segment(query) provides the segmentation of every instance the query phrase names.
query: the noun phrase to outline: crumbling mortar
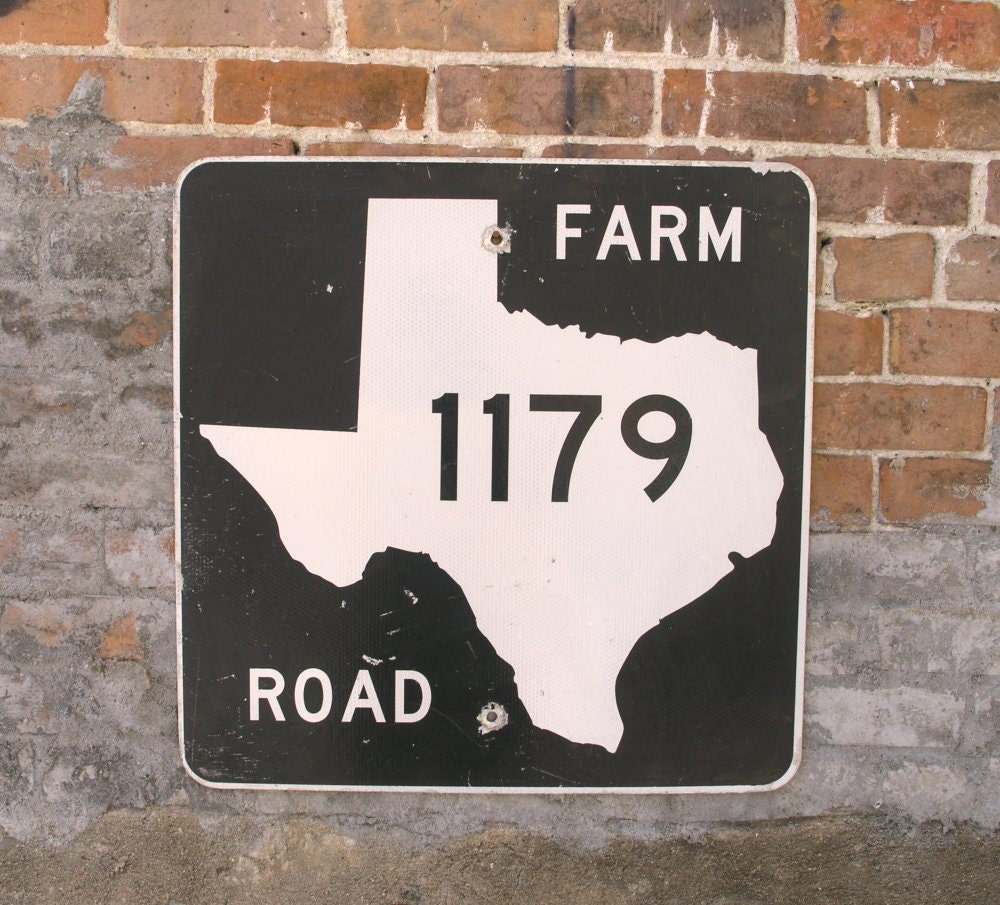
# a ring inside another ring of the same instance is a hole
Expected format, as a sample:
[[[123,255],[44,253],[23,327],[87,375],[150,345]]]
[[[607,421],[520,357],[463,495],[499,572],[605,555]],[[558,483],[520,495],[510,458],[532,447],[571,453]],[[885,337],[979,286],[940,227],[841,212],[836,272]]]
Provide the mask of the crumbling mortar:
[[[330,141],[368,141],[409,144],[438,143],[455,146],[488,147],[499,145],[524,149],[526,156],[539,157],[546,147],[568,141],[588,145],[627,145],[634,146],[719,148],[737,153],[753,152],[755,159],[765,160],[788,156],[823,157],[843,157],[853,159],[916,161],[986,164],[993,160],[994,152],[956,149],[912,148],[883,148],[875,155],[866,146],[826,143],[774,141],[742,137],[645,135],[638,137],[554,134],[550,135],[514,135],[487,130],[443,132],[425,127],[421,130],[363,130],[340,128],[255,124],[247,126],[215,123],[209,128],[204,124],[157,124],[133,121],[114,124],[127,134],[148,137],[191,136],[232,137],[254,137],[276,139],[293,138],[303,146]],[[25,127],[27,121],[0,117],[0,127],[15,130]],[[986,234],[995,234],[999,227],[984,223]]]
[[[878,80],[871,80],[864,84],[865,91],[866,119],[868,134],[867,147],[873,155],[877,155],[885,146],[882,140],[881,127],[881,107],[879,97]]]
[[[895,310],[935,308],[944,308],[955,311],[975,311],[994,313],[998,312],[998,303],[985,301],[974,301],[945,299],[939,302],[935,301],[932,306],[929,298],[886,301],[839,301],[834,298],[817,298],[817,310],[827,310],[864,316],[880,310],[885,315]],[[983,379],[989,381],[990,377],[973,379]]]
[[[438,133],[439,117],[437,98],[437,85],[438,81],[437,68],[436,65],[429,70],[423,119],[424,128],[422,132],[426,134],[434,134]]]
[[[799,62],[798,39],[798,8],[796,0],[785,0],[784,5],[785,19],[784,17],[783,50],[782,58],[784,66],[794,65]]]
[[[995,225],[989,223],[986,217],[986,205],[989,192],[988,177],[988,161],[984,160],[972,161],[972,167],[970,176],[969,211],[968,225],[971,232],[989,234]]]
[[[570,34],[571,18],[574,14],[574,8],[577,0],[560,0],[558,8],[559,19],[558,23],[557,44],[555,53],[561,59],[569,63],[573,62],[575,58],[575,52],[571,47],[571,38]]]
[[[934,302],[947,301],[946,251],[948,232],[942,228],[933,228],[928,231],[934,240],[934,257],[932,279],[932,287],[930,298]]]
[[[210,131],[214,126],[215,110],[215,88],[217,76],[217,66],[218,58],[216,54],[210,53],[205,62],[203,82],[203,126]]]
[[[871,462],[871,510],[870,527],[873,533],[877,533],[896,530],[900,530],[901,526],[887,522],[882,516],[881,481],[881,468],[882,456],[877,452],[873,451],[867,454]]]
[[[119,38],[119,0],[109,0],[108,13],[107,28],[105,33],[109,49],[113,50],[116,56],[122,55],[124,49]]]
[[[145,47],[134,45],[70,45],[32,44],[22,42],[3,46],[0,56],[32,57],[46,56],[112,57],[126,59],[167,59],[204,61],[211,52],[220,58],[266,61],[275,60],[303,62],[366,63],[429,68],[434,65],[525,66],[536,68],[562,67],[568,64],[591,68],[625,68],[637,70],[673,69],[716,70],[722,67],[731,72],[754,72],[795,75],[819,75],[860,85],[870,81],[943,79],[951,81],[990,82],[995,80],[996,71],[964,69],[940,61],[926,67],[891,63],[834,65],[802,60],[763,60],[748,56],[692,56],[654,51],[603,51],[558,49],[542,51],[461,51],[409,48],[389,49],[356,47],[318,48],[223,45],[208,47]]]
[[[882,322],[882,368],[881,372],[882,376],[888,378],[893,376],[891,360],[892,356],[891,309],[887,304],[880,309],[880,314]]]
[[[828,456],[859,457],[876,457],[885,461],[922,458],[931,459],[947,458],[966,459],[976,461],[991,461],[993,457],[990,449],[958,450],[888,449],[882,448],[878,449],[864,448],[853,449],[847,448],[824,448],[820,446],[813,446],[813,453]],[[899,526],[911,530],[916,530],[905,526]]]
[[[347,38],[347,27],[346,14],[343,0],[326,0],[328,23],[330,27],[330,39],[327,49],[327,58],[332,60],[346,53],[348,49]]]

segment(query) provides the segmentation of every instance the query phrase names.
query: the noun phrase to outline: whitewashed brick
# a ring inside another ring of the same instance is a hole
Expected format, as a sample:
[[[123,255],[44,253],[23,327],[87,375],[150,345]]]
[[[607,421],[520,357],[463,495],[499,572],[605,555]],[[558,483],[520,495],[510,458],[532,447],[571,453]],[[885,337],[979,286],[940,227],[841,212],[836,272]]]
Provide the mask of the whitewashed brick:
[[[965,705],[957,695],[912,688],[870,690],[843,688],[817,688],[807,699],[807,725],[823,739],[835,745],[887,746],[892,747],[951,747],[957,744]]]
[[[132,588],[145,588],[168,587],[174,583],[174,533],[171,527],[155,529],[146,527],[133,530],[113,528],[106,531],[105,548],[105,559],[109,574],[117,584]]]
[[[968,809],[970,793],[969,783],[966,777],[955,771],[939,765],[906,764],[897,769],[890,770],[884,784],[885,803],[892,805],[905,805],[908,812],[919,819],[947,819]]]
[[[997,621],[970,616],[964,617],[908,611],[875,611],[872,618],[879,651],[879,664],[881,668],[906,672],[1000,674],[1000,625]]]
[[[857,623],[833,622],[808,625],[806,641],[806,672],[814,676],[833,676],[852,675],[856,670],[857,655],[860,643],[860,627]]]

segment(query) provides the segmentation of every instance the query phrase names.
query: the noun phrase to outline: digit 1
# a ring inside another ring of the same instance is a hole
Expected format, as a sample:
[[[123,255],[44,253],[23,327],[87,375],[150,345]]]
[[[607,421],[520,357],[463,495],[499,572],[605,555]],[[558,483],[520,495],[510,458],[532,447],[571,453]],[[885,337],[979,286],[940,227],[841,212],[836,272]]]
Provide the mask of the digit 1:
[[[492,462],[491,501],[508,501],[510,422],[510,394],[497,394],[483,402],[483,411],[492,417]]]
[[[432,401],[432,412],[441,415],[440,468],[440,500],[457,501],[458,416],[458,393],[446,393]]]

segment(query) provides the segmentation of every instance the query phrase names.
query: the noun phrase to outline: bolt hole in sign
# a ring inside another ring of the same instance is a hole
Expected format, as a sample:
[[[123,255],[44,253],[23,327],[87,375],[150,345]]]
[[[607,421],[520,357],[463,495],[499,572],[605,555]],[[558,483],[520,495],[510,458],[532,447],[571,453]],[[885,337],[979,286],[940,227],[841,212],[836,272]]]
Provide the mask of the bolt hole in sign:
[[[183,760],[194,778],[210,786],[273,788],[736,791],[775,787],[792,776],[800,752],[815,213],[812,188],[798,171],[783,165],[249,159],[204,161],[187,170],[178,189],[175,238],[180,704]]]

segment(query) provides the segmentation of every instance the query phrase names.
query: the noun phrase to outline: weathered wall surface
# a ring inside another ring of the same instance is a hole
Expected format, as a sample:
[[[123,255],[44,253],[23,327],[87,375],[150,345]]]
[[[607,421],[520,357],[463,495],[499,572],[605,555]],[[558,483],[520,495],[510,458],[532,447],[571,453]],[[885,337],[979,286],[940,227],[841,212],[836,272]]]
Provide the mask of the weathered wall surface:
[[[1000,758],[1000,427],[995,380],[1000,372],[1000,8],[994,1],[778,0],[513,0],[501,6],[466,0],[203,0],[0,0],[0,828],[0,901],[347,901],[708,901],[988,902],[999,884]],[[170,228],[173,181],[186,163],[209,154],[399,154],[792,160],[815,181],[819,203],[813,511],[804,762],[796,779],[774,794],[696,797],[347,795],[210,792],[182,774],[175,735]]]

